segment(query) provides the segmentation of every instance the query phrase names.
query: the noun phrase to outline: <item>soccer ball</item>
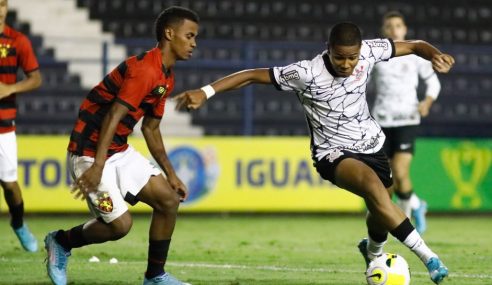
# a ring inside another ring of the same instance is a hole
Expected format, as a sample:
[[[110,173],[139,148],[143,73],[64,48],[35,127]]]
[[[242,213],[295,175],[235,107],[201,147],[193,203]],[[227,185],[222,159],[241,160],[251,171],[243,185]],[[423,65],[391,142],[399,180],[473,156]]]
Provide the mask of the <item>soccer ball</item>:
[[[366,276],[367,284],[372,285],[410,285],[410,273],[408,264],[402,256],[398,255],[389,253],[385,253],[371,261],[366,272]]]

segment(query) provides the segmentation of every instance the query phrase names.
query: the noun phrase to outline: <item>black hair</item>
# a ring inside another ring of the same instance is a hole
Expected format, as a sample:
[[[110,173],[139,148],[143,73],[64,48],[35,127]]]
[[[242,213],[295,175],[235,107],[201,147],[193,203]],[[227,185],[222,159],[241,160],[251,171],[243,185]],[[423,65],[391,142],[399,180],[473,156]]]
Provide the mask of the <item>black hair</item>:
[[[156,39],[159,43],[162,40],[163,36],[164,29],[172,25],[180,24],[186,19],[190,20],[196,23],[200,22],[199,21],[199,17],[196,12],[186,8],[177,6],[172,6],[162,11],[157,18],[155,22],[155,33]]]
[[[348,46],[361,45],[362,39],[361,32],[358,26],[353,23],[349,22],[343,22],[339,23],[332,27],[329,37],[329,41],[328,43],[330,47],[337,46]]]
[[[383,25],[385,20],[392,18],[401,18],[404,23],[405,23],[405,19],[402,13],[398,12],[400,11],[392,10],[394,11],[388,11],[388,12],[384,14],[383,19]]]

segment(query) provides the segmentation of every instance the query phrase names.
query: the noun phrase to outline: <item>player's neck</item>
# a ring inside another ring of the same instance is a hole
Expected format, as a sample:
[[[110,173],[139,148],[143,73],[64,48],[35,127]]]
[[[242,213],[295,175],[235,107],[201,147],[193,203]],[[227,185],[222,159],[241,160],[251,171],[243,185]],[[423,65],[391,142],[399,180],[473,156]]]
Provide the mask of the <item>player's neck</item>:
[[[5,22],[1,22],[3,23],[0,23],[0,34],[3,33],[6,26]]]
[[[158,46],[157,46],[160,50],[161,51],[162,63],[166,68],[167,69],[168,69],[174,66],[176,62],[176,57],[172,51],[171,50],[169,45],[158,44]]]

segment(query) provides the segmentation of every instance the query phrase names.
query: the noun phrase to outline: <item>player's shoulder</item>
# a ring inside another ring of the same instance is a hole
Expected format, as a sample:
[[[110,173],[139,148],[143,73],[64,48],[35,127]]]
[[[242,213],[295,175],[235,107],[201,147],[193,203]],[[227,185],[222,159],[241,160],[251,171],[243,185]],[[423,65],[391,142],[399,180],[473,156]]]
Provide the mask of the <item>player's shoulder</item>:
[[[157,76],[158,72],[161,68],[162,63],[160,63],[156,57],[156,53],[155,49],[143,52],[140,54],[132,56],[127,58],[125,62],[128,70],[130,71],[132,75],[137,76],[137,75],[142,76],[148,76],[152,77]]]
[[[327,56],[326,50],[325,52],[319,54],[314,57],[314,58],[310,59],[302,60],[294,64],[296,66],[303,71],[308,74],[315,70],[324,68],[325,66],[325,58],[323,57]]]
[[[20,41],[26,41],[30,42],[28,36],[23,33],[9,26],[5,26],[3,34],[8,37],[15,40]]]
[[[393,48],[392,46],[392,42],[390,39],[384,38],[378,38],[374,39],[368,39],[362,40],[361,49],[361,55],[366,55],[370,54],[372,50],[378,48],[376,49],[388,50]]]

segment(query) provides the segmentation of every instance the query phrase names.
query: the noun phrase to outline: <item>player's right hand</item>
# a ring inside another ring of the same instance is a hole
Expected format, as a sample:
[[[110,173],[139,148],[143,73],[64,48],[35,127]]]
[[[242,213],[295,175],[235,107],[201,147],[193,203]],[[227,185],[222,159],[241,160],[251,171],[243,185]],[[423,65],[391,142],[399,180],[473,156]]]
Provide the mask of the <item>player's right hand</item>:
[[[435,55],[434,55],[431,61],[434,70],[440,73],[447,73],[451,69],[455,62],[454,58],[450,55],[446,54],[437,54]]]
[[[88,194],[92,192],[96,192],[100,183],[103,169],[93,164],[93,165],[89,168],[78,178],[76,180],[72,186],[71,191],[75,199],[85,199],[88,195]]]
[[[207,99],[207,98],[204,92],[200,89],[194,89],[196,90],[192,90],[186,91],[173,98],[177,102],[176,106],[176,110],[183,109],[181,108],[185,108],[188,110],[193,110],[197,109],[203,105]]]

